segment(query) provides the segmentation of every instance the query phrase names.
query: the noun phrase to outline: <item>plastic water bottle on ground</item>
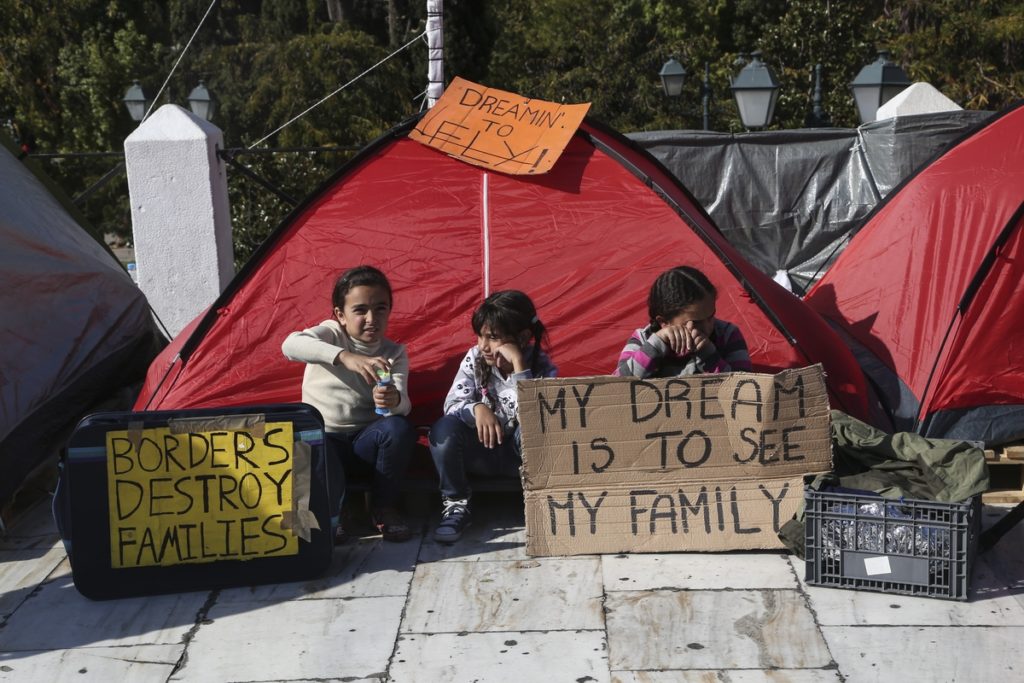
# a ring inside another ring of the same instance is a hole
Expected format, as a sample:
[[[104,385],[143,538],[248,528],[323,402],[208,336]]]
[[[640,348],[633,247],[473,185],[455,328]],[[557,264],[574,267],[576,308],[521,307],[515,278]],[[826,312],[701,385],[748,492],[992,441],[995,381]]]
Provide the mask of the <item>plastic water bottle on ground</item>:
[[[138,277],[137,264],[134,262],[129,262],[126,267],[127,267],[127,271],[130,277],[134,283],[138,284]]]
[[[392,379],[390,371],[382,368],[377,368],[376,373],[378,378],[377,385],[379,387],[385,387],[392,384]],[[383,416],[387,416],[391,415],[390,409],[385,407],[376,407],[375,410],[376,414]]]

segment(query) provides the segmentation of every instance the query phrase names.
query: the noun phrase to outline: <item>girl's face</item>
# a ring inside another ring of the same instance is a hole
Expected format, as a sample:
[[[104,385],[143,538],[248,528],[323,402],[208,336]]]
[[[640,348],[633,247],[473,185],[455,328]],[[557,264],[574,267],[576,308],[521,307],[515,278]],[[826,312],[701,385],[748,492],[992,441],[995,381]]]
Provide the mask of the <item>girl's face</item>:
[[[375,343],[384,338],[391,310],[391,299],[386,289],[379,286],[356,286],[349,290],[345,297],[343,310],[335,307],[334,312],[337,319],[350,337],[364,343]]]
[[[505,344],[515,344],[522,350],[529,338],[529,332],[523,332],[518,336],[501,334],[491,329],[490,325],[484,324],[481,328],[478,338],[477,345],[487,365],[494,367],[498,361],[498,356],[497,349]]]
[[[707,296],[685,307],[670,319],[666,319],[660,316],[656,319],[664,326],[675,326],[686,327],[688,323],[692,323],[694,327],[708,337],[713,333],[716,310],[716,298],[712,296]]]

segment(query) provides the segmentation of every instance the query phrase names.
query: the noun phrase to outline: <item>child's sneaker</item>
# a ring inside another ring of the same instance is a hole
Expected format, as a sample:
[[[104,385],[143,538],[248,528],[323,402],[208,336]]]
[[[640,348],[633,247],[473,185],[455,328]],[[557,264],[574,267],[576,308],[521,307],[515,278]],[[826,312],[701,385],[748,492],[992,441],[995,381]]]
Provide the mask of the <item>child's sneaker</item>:
[[[402,542],[411,539],[411,530],[400,513],[395,508],[389,507],[376,509],[372,514],[374,525],[381,534],[384,541],[393,542]]]
[[[467,499],[452,499],[444,498],[441,522],[434,533],[434,540],[443,543],[453,543],[459,540],[466,528],[470,525],[471,517]]]

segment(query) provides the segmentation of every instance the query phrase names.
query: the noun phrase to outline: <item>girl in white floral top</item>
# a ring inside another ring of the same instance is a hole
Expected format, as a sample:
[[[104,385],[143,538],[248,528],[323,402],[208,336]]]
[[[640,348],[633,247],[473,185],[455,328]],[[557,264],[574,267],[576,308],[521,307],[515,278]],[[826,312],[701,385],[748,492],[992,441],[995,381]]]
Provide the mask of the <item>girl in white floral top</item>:
[[[515,384],[521,380],[556,376],[556,368],[541,347],[546,332],[529,297],[518,290],[505,290],[490,295],[474,313],[471,323],[478,343],[466,353],[445,401],[444,416],[431,428],[430,441],[431,452],[439,474],[443,503],[442,520],[434,535],[435,540],[448,543],[457,541],[470,521],[468,471],[478,475],[517,477],[521,463],[517,389]]]

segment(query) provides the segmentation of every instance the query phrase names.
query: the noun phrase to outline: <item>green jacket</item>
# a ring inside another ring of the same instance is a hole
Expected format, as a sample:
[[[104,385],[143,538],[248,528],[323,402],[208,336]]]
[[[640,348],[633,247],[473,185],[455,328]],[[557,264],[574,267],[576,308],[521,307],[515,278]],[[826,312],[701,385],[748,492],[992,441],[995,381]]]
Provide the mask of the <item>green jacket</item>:
[[[808,485],[816,490],[828,485],[874,492],[885,498],[897,499],[901,497],[944,502],[960,502],[989,489],[989,476],[983,450],[966,442],[946,439],[932,439],[908,432],[888,434],[837,410],[831,410],[831,429],[833,449],[833,472],[815,477]],[[804,554],[804,531],[802,505],[795,517],[784,525],[778,534],[786,547],[802,558]]]

